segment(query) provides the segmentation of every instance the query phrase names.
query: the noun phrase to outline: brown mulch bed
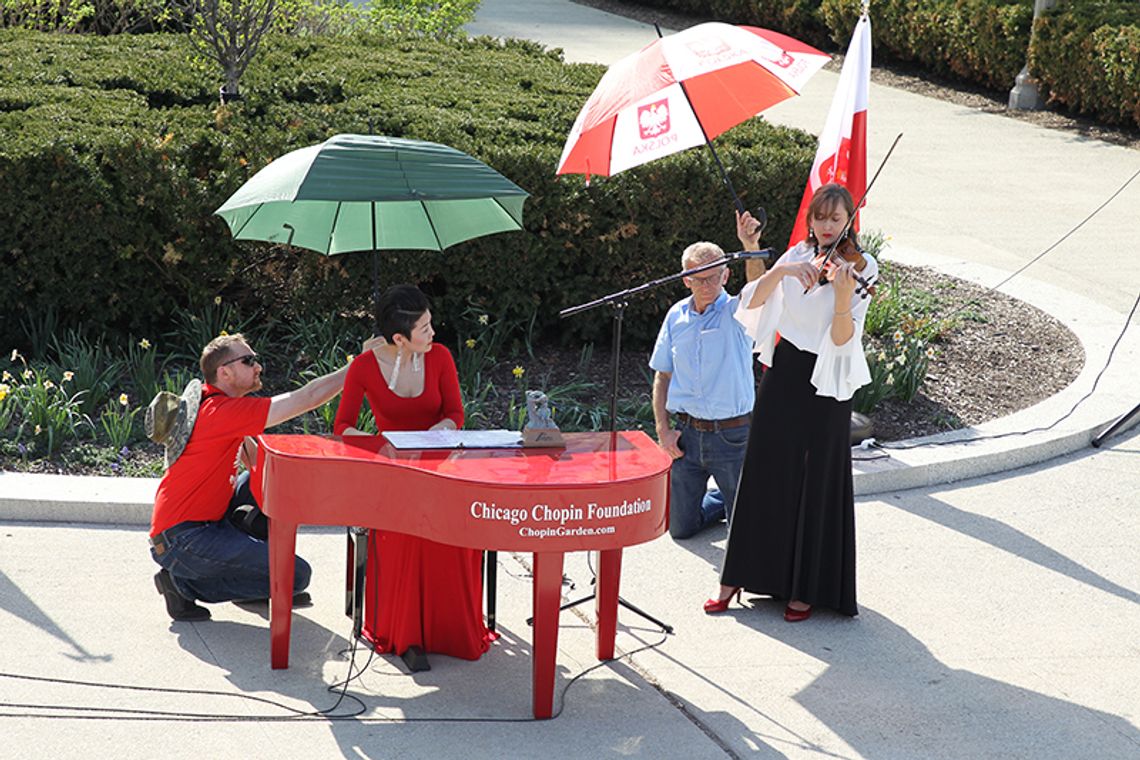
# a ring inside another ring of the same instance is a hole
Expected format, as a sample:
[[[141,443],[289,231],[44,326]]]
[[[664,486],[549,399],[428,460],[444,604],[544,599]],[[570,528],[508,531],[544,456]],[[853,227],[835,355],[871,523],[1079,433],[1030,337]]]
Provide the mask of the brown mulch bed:
[[[1076,378],[1084,364],[1084,350],[1074,334],[1051,316],[1022,301],[943,274],[927,267],[906,267],[892,266],[912,289],[939,294],[938,316],[945,316],[961,308],[954,329],[933,344],[937,356],[930,364],[925,385],[909,404],[892,398],[879,405],[871,414],[877,440],[894,441],[978,424],[1022,410],[1064,389]]]
[[[933,343],[937,357],[931,361],[925,385],[909,404],[895,399],[885,400],[871,413],[876,440],[895,441],[975,425],[1022,410],[1062,390],[1079,374],[1084,362],[1084,351],[1075,336],[1053,317],[1019,300],[943,274],[929,268],[892,265],[892,272],[912,291],[935,294],[937,319],[956,313],[953,329]],[[611,353],[604,346],[583,355],[582,350],[545,342],[532,348],[535,353],[500,362],[490,375],[495,387],[487,406],[493,413],[481,426],[489,428],[507,427],[506,413],[511,391],[517,385],[511,371],[516,365],[525,368],[528,387],[550,388],[577,382],[591,383],[590,391],[579,395],[581,407],[608,410],[612,374]],[[146,441],[117,456],[104,452],[101,457],[79,456],[72,449],[67,456],[26,462],[14,457],[0,457],[0,469],[44,473],[118,475],[158,475],[161,471],[161,448]],[[623,402],[648,403],[653,373],[647,367],[649,352],[643,349],[622,351],[618,393]],[[877,339],[869,338],[866,347],[874,349]],[[609,423],[604,413],[601,418],[603,427]],[[266,392],[276,387],[271,379]]]
[[[910,267],[894,264],[891,269],[913,290],[938,295],[937,317],[944,317],[964,306],[951,331],[933,344],[936,354],[929,366],[926,384],[909,404],[895,399],[884,400],[871,414],[877,441],[896,441],[978,424],[1022,410],[1066,388],[1085,364],[1083,348],[1073,333],[1051,316],[1022,301],[946,275],[925,267]],[[598,404],[608,405],[611,373],[610,353],[598,349],[583,371],[577,352],[551,346],[536,348],[534,359],[519,360],[547,386],[583,379],[597,382]],[[647,351],[623,351],[619,395],[626,398],[651,392]],[[509,388],[511,367],[503,366],[495,377],[496,385]],[[877,345],[874,339],[867,340],[868,350]]]

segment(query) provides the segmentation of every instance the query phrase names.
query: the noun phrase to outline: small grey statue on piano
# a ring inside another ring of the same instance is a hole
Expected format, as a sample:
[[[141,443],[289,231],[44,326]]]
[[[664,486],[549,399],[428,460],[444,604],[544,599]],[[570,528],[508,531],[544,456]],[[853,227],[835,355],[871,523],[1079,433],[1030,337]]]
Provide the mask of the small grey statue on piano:
[[[526,393],[527,405],[527,420],[522,431],[524,447],[566,447],[560,431],[554,422],[549,407],[549,400],[544,392],[533,390]]]

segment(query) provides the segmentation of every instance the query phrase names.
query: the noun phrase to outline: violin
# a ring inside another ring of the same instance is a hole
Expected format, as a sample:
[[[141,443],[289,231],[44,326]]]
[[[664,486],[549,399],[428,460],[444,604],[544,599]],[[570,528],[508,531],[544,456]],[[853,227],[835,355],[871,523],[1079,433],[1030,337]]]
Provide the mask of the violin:
[[[867,261],[861,248],[848,234],[847,228],[841,235],[831,247],[823,252],[819,252],[817,244],[816,253],[811,262],[814,267],[819,271],[819,285],[827,285],[830,281],[827,275],[842,263],[852,263],[855,271],[856,288],[855,292],[862,300],[875,294],[874,277],[869,281],[858,274],[866,269]]]
[[[819,284],[824,285],[828,284],[827,274],[842,262],[849,262],[854,264],[857,294],[863,299],[875,293],[874,277],[869,281],[857,274],[866,268],[867,262],[863,252],[855,242],[848,236],[856,217],[853,212],[849,217],[846,225],[837,239],[825,253],[819,254],[813,258],[812,263],[820,273]],[[858,202],[853,205],[856,211],[862,207],[870,191],[903,134],[899,132],[871,179]],[[810,287],[803,292],[809,292]]]

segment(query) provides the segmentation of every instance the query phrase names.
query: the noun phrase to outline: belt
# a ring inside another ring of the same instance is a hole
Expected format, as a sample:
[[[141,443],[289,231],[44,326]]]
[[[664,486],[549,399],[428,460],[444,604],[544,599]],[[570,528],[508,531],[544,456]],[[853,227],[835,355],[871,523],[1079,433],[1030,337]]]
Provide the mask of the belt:
[[[161,556],[167,551],[170,540],[179,534],[189,529],[211,524],[209,521],[184,521],[173,526],[153,536],[148,539],[155,552],[156,556]]]
[[[683,412],[678,412],[675,416],[679,422],[701,432],[716,432],[720,430],[734,428],[750,424],[752,414],[748,413],[735,417],[718,420],[706,420],[695,418]]]

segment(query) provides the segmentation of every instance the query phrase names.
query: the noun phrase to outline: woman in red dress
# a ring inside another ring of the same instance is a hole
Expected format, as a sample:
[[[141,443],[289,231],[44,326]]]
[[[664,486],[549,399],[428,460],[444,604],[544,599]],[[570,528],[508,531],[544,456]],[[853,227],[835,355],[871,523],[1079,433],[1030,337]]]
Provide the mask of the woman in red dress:
[[[481,552],[387,531],[370,531],[362,633],[379,652],[403,655],[411,646],[472,661],[488,649],[491,636],[483,621],[481,594]],[[463,425],[464,416],[456,366],[447,348],[435,344],[427,297],[413,285],[396,285],[386,291],[377,307],[378,324],[387,343],[357,356],[349,367],[333,429],[337,435],[364,435],[356,426],[363,398],[367,398],[379,431],[457,429]],[[412,508],[416,505],[391,505],[395,508]]]

